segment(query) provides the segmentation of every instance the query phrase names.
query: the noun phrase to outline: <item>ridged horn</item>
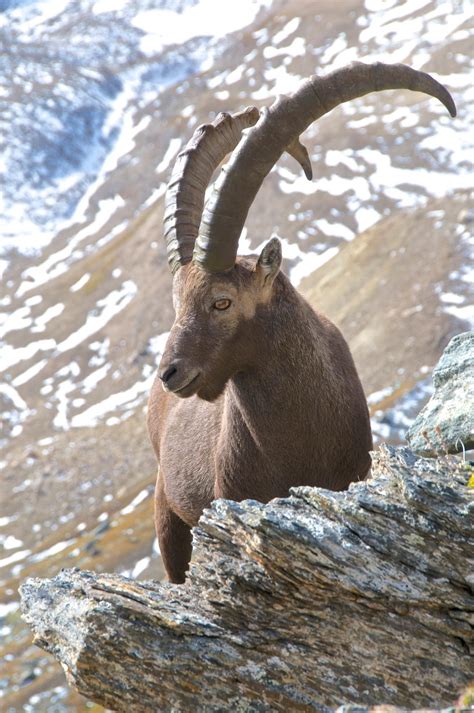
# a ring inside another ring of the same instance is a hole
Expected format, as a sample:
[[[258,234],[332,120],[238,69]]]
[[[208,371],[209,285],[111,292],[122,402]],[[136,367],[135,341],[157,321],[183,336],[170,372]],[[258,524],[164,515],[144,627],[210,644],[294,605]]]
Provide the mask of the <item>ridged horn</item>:
[[[204,269],[211,272],[227,271],[234,266],[241,232],[250,207],[264,179],[285,150],[291,153],[302,165],[307,176],[311,178],[311,167],[306,153],[298,138],[310,124],[340,104],[373,91],[399,88],[422,92],[439,99],[454,118],[456,111],[454,102],[448,91],[438,82],[429,75],[401,64],[388,65],[383,63],[367,64],[356,62],[322,77],[313,76],[307,80],[292,94],[287,97],[280,97],[262,114],[258,123],[246,136],[222,171],[205,206],[194,250],[193,260]]]
[[[168,261],[173,275],[180,266],[191,261],[195,241],[198,234],[202,213],[206,189],[214,171],[229,152],[234,150],[241,138],[242,131],[256,123],[260,114],[256,107],[248,107],[243,111],[233,115],[221,112],[212,123],[199,126],[186,146],[178,155],[167,190],[165,201],[164,234],[167,247]]]

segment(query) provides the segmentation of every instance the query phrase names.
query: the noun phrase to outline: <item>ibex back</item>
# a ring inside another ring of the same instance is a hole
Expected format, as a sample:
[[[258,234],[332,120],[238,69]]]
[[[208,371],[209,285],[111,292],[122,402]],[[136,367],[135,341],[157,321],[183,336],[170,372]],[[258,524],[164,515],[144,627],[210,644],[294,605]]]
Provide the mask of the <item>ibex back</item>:
[[[369,471],[372,442],[366,399],[347,345],[339,330],[324,316],[314,311],[280,271],[281,247],[276,237],[269,241],[258,257],[237,257],[238,240],[250,206],[264,178],[285,150],[297,159],[311,179],[310,158],[298,138],[308,125],[338,104],[376,89],[408,88],[436,96],[455,116],[455,106],[448,92],[430,76],[402,65],[366,64],[356,63],[322,78],[311,77],[291,96],[278,99],[263,115],[253,106],[234,116],[221,114],[212,124],[199,127],[185,149],[179,154],[166,196],[165,230],[170,266],[174,275],[173,296],[176,316],[151,394],[148,409],[149,434],[159,462],[155,507],[156,532],[169,580],[182,583],[191,557],[191,529],[214,498],[269,500],[287,494],[293,485],[313,485],[340,491]],[[214,170],[229,152],[234,152],[204,209],[204,195]],[[238,146],[243,129],[250,129]]]

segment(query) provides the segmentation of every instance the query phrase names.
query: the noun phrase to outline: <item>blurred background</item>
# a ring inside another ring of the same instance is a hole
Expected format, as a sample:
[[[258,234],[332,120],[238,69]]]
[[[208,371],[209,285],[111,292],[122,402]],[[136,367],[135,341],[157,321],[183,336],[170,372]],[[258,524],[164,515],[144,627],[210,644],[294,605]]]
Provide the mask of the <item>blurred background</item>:
[[[253,252],[275,232],[283,239],[286,272],[312,303],[336,321],[350,343],[368,398],[376,441],[402,442],[406,428],[430,395],[432,369],[450,338],[473,324],[473,229],[472,181],[474,94],[472,79],[472,0],[240,0],[234,4],[208,0],[0,0],[0,273],[2,277],[0,297],[0,709],[7,711],[68,711],[101,710],[68,690],[60,666],[32,645],[30,633],[20,620],[17,588],[26,576],[52,576],[62,567],[74,566],[153,579],[163,575],[153,530],[153,490],[156,467],[145,429],[146,400],[173,316],[161,224],[165,189],[176,154],[197,126],[223,111],[270,104],[278,93],[289,93],[309,74],[328,71],[355,60],[403,62],[432,73],[451,90],[459,110],[454,121],[436,100],[405,91],[377,93],[341,106],[305,132],[316,178],[308,183],[291,157],[283,157],[265,182],[251,210],[239,252]]]

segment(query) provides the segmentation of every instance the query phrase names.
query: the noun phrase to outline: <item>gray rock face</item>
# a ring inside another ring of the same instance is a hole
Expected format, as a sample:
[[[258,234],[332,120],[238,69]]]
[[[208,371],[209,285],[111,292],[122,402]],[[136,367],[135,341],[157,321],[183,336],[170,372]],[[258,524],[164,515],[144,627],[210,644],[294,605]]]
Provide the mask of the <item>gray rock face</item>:
[[[407,434],[407,439],[415,452],[424,456],[434,456],[445,452],[456,453],[474,448],[474,330],[455,336],[449,343],[433,373],[435,391],[431,399],[418,416]]]
[[[244,712],[284,711],[330,713],[345,702],[369,707],[374,701],[409,708],[450,705],[472,678],[473,633],[472,628],[472,494],[466,486],[469,475],[457,458],[417,459],[405,449],[382,449],[374,455],[372,478],[338,493],[310,487],[294,488],[291,497],[264,503],[216,500],[194,529],[194,560],[185,585],[161,585],[151,581],[137,582],[121,576],[66,569],[52,579],[28,579],[21,587],[23,615],[35,633],[35,643],[60,660],[70,683],[87,697],[115,711],[139,713],[162,711],[217,713],[224,710]]]

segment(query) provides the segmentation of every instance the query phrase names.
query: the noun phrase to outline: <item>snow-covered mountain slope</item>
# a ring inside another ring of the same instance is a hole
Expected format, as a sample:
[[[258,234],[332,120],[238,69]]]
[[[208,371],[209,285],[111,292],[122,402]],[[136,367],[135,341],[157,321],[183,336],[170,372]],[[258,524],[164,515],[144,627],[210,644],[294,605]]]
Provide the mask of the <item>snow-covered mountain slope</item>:
[[[1,218],[2,250],[12,245],[27,253],[40,250],[62,229],[94,220],[96,227],[118,221],[110,219],[125,203],[116,194],[97,207],[91,200],[124,157],[132,158],[136,136],[146,130],[159,108],[159,98],[164,89],[215,65],[222,51],[217,44],[227,34],[249,24],[259,13],[264,1],[244,0],[231,6],[225,13],[216,12],[218,5],[215,1],[171,0],[133,2],[118,0],[71,0],[66,3],[39,1],[7,3],[0,19],[2,99],[1,124],[3,167],[7,180],[3,188]],[[126,218],[150,196],[145,186],[122,214]]]
[[[283,238],[286,270],[314,304],[334,318],[350,341],[363,378],[379,436],[399,438],[409,420],[411,406],[426,397],[430,371],[450,336],[472,321],[472,209],[469,203],[473,158],[472,3],[467,0],[323,0],[316,5],[305,0],[247,0],[223,5],[215,0],[186,1],[108,0],[32,1],[0,2],[0,171],[0,270],[3,274],[0,302],[0,474],[1,482],[0,543],[5,549],[0,566],[6,601],[15,600],[16,582],[27,574],[45,574],[66,563],[123,569],[146,577],[156,573],[156,552],[152,551],[151,495],[155,464],[144,431],[144,409],[153,374],[172,319],[170,281],[162,238],[163,195],[175,156],[196,126],[223,110],[234,111],[253,103],[264,106],[314,72],[324,72],[356,59],[402,61],[435,74],[453,93],[459,114],[453,121],[435,100],[411,92],[384,92],[344,104],[308,130],[304,139],[312,157],[315,179],[307,183],[291,158],[283,157],[265,182],[249,216],[240,251],[254,251],[275,231]],[[24,657],[5,660],[9,670],[0,681],[12,710],[51,710],[65,695],[57,677],[23,640]],[[7,611],[7,653],[22,634],[15,609],[0,609],[0,618]]]
[[[292,90],[309,72],[328,70],[357,58],[403,61],[435,73],[450,89],[459,103],[459,117],[453,121],[435,100],[405,92],[376,94],[342,106],[306,132],[316,177],[311,183],[297,173],[291,159],[283,159],[266,182],[252,210],[241,249],[255,249],[274,230],[283,237],[287,267],[295,283],[337,253],[342,244],[387,215],[471,184],[468,159],[473,134],[468,50],[470,3],[411,0],[404,3],[349,2],[323,5],[324,21],[303,3],[241,3],[237,14],[219,13],[210,0],[200,3],[100,2],[41,3],[18,3],[2,15],[5,111],[0,114],[3,120],[5,184],[2,209],[4,285],[0,365],[7,384],[2,390],[11,435],[19,434],[45,406],[56,431],[88,425],[113,418],[116,407],[125,415],[146,396],[155,353],[161,346],[170,321],[159,221],[147,241],[130,245],[133,219],[145,220],[150,209],[159,215],[170,166],[180,146],[195,126],[219,110],[270,102],[277,93]],[[147,301],[143,283],[156,277],[156,262],[160,273],[159,299],[150,324],[139,319]],[[147,368],[140,374],[118,366],[127,349],[128,359],[147,353]]]

